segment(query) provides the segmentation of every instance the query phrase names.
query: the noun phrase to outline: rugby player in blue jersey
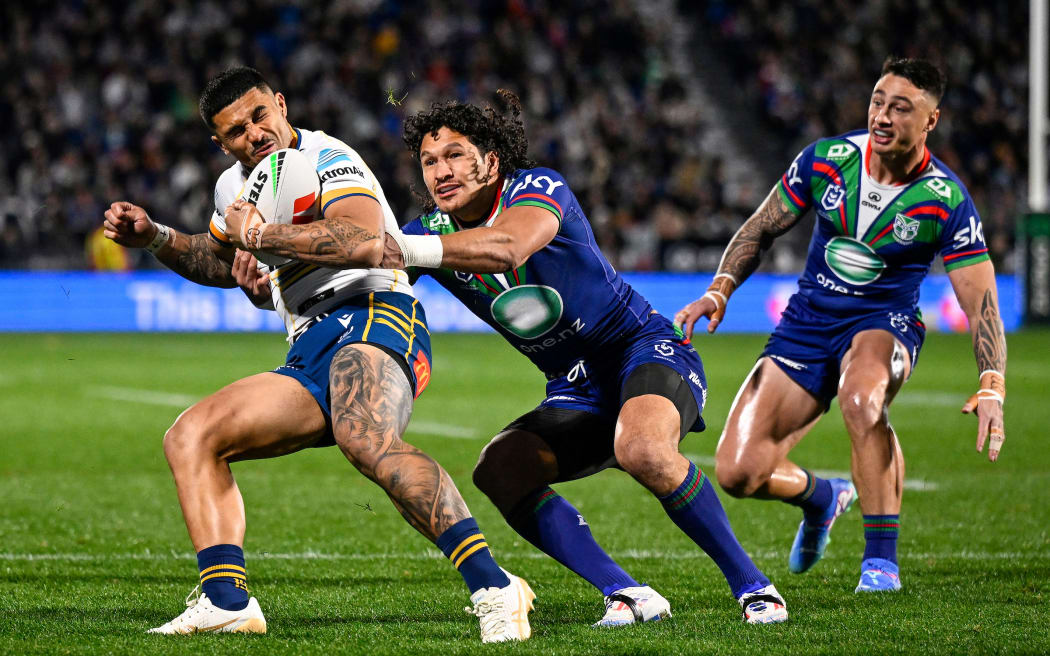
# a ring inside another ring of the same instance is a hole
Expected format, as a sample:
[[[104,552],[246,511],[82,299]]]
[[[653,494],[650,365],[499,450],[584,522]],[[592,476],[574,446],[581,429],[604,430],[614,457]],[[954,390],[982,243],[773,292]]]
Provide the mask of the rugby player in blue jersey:
[[[918,308],[919,285],[939,252],[958,300],[968,318],[979,375],[979,390],[962,408],[978,416],[976,448],[979,453],[990,436],[989,460],[996,461],[1004,440],[1003,405],[1005,394],[1006,343],[998,306],[995,279],[978,214],[962,182],[926,148],[927,134],[937,126],[946,77],[934,65],[922,60],[888,58],[870,98],[867,129],[817,141],[801,152],[756,212],[740,228],[725,251],[717,275],[704,296],[683,308],[674,318],[690,337],[699,317],[709,317],[708,332],[713,332],[724,317],[729,296],[758,266],[762,253],[812,207],[818,216],[799,286],[759,359],[739,391],[717,449],[716,472],[721,487],[734,496],[781,500],[801,508],[804,516],[789,554],[790,571],[805,572],[823,556],[833,521],[859,497],[864,519],[866,544],[857,592],[901,589],[897,545],[905,461],[889,417],[889,405],[914,368],[926,333]],[[827,409],[836,394],[852,444],[853,481],[820,479],[788,459],[790,451]]]
[[[538,407],[510,423],[483,449],[473,479],[521,536],[598,588],[606,599],[606,612],[597,625],[614,626],[670,617],[669,602],[650,587],[639,584],[598,546],[581,514],[549,486],[618,465],[659,498],[671,519],[713,559],[725,576],[749,624],[786,621],[785,601],[739,545],[712,485],[698,467],[680,454],[677,445],[687,432],[702,430],[706,385],[700,358],[679,332],[620,277],[599,250],[587,218],[565,179],[557,172],[530,162],[517,97],[500,91],[503,110],[451,102],[414,115],[406,121],[404,141],[419,160],[426,188],[426,213],[403,227],[404,234],[388,240],[386,266],[409,266],[434,278],[535,364],[547,376],[547,394]]]
[[[215,184],[215,210],[209,232],[190,236],[152,221],[143,208],[121,201],[105,212],[105,236],[129,248],[147,248],[162,264],[195,283],[221,287],[241,286],[273,303],[288,329],[289,350],[286,365],[235,382],[199,401],[180,415],[164,437],[164,452],[174,477],[186,525],[197,554],[201,592],[179,616],[149,632],[167,634],[210,632],[266,632],[266,623],[257,600],[249,596],[243,548],[246,521],[243,501],[229,464],[236,461],[280,456],[309,447],[337,445],[349,461],[384,490],[405,519],[446,554],[466,581],[485,643],[529,638],[528,614],[533,596],[525,581],[501,571],[449,474],[429,456],[401,439],[416,397],[429,381],[429,339],[425,318],[404,273],[375,267],[382,256],[384,232],[398,227],[378,181],[352,147],[323,133],[291,126],[285,102],[253,68],[234,67],[211,79],[202,95],[199,109],[216,145],[236,160]],[[314,164],[321,177],[321,219],[308,224],[269,224],[257,249],[278,257],[272,270],[258,270],[238,239],[241,224],[253,217],[252,206],[235,200],[255,165],[282,148],[296,148]],[[300,502],[324,505],[337,513],[345,501],[309,497]]]

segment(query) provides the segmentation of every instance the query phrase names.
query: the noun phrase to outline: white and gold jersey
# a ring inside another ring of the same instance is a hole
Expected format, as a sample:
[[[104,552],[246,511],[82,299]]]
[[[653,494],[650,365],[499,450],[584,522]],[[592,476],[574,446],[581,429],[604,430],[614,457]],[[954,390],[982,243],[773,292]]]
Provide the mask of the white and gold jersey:
[[[289,259],[285,264],[269,267],[274,307],[283,319],[290,341],[316,316],[337,306],[350,297],[375,291],[392,291],[413,294],[405,271],[373,268],[334,269]],[[322,132],[295,128],[297,138],[296,147],[315,164],[321,186],[320,210],[322,214],[333,202],[352,196],[366,196],[381,204],[386,232],[396,232],[399,228],[379,183],[360,155],[345,143]],[[238,198],[251,171],[238,162],[225,171],[216,182],[214,195],[215,209],[209,228],[210,236],[224,246],[233,246],[225,234],[224,209]]]

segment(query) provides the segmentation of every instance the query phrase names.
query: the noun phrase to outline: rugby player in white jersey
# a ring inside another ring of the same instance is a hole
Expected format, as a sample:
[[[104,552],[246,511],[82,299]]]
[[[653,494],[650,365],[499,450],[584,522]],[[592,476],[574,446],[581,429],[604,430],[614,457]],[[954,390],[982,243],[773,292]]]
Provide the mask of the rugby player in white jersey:
[[[164,436],[164,452],[175,479],[179,500],[199,564],[201,594],[188,602],[188,610],[151,633],[266,632],[266,623],[257,601],[248,594],[244,555],[245,511],[229,465],[238,460],[275,457],[310,447],[337,445],[356,468],[383,488],[406,520],[450,557],[469,588],[484,642],[528,639],[530,632],[527,615],[534,596],[526,582],[500,569],[451,478],[431,457],[401,440],[415,399],[430,378],[430,349],[425,317],[403,271],[376,268],[383,255],[383,234],[398,227],[377,180],[359,155],[346,144],[323,133],[294,128],[288,121],[286,103],[253,68],[235,67],[209,81],[199,105],[215,144],[237,160],[217,181],[210,233],[187,235],[152,221],[140,206],[116,201],[105,214],[104,235],[125,247],[146,248],[171,270],[196,283],[231,288],[243,281],[254,293],[271,292],[273,306],[285,321],[291,346],[285,366],[232,383],[183,412]],[[282,148],[297,148],[315,164],[321,181],[320,220],[306,224],[267,224],[263,241],[252,246],[279,259],[273,270],[254,270],[255,261],[238,241],[242,222],[257,221],[257,210],[237,198],[249,173],[262,158]]]
[[[811,568],[824,554],[832,524],[858,497],[864,516],[866,545],[857,592],[900,590],[897,544],[904,472],[903,454],[889,418],[889,405],[915,366],[926,330],[917,307],[919,286],[936,254],[940,254],[959,302],[968,318],[979,375],[979,391],[963,406],[963,412],[977,412],[977,452],[990,437],[989,460],[996,461],[1004,440],[1003,405],[1005,394],[1006,343],[998,306],[995,279],[978,214],[962,182],[926,148],[927,135],[938,125],[945,75],[928,61],[888,58],[870,97],[867,129],[819,140],[802,151],[760,207],[741,227],[726,249],[714,281],[702,297],[683,308],[674,319],[690,336],[699,317],[709,317],[708,332],[713,332],[724,317],[729,296],[757,267],[763,251],[812,207],[818,216],[800,285],[758,361],[738,392],[716,452],[716,471],[721,487],[734,496],[781,500],[801,508],[804,515],[789,556],[789,568],[798,574]],[[826,410],[836,394],[851,442],[853,481],[820,479],[788,459],[789,453]]]

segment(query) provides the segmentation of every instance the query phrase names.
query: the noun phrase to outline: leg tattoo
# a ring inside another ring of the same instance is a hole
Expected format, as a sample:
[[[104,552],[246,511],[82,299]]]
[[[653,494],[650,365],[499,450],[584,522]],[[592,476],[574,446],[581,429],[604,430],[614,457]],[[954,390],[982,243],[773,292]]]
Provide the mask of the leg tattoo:
[[[413,398],[409,384],[399,366],[384,352],[368,346],[341,349],[333,359],[330,374],[333,429],[336,441],[347,458],[365,475],[384,489],[398,510],[413,527],[432,541],[457,522],[470,516],[465,503],[449,476],[439,464],[426,454],[400,439],[411,414]]]

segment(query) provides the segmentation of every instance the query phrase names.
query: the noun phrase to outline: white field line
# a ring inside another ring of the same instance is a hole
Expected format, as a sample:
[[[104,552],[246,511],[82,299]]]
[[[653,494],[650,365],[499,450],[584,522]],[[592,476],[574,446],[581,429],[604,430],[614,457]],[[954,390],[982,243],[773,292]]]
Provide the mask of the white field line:
[[[107,386],[92,386],[85,391],[88,395],[115,400],[165,406],[185,409],[201,399],[192,395],[134,388]],[[428,421],[412,421],[408,428],[409,432],[461,439],[475,439],[480,436],[474,429],[467,427]]]
[[[131,388],[107,386],[93,386],[86,389],[88,395],[128,402],[134,402],[180,408],[184,409],[199,401],[200,397],[192,395]]]
[[[909,391],[905,389],[894,399],[890,409],[892,414],[892,406],[922,406],[955,407],[961,408],[968,398],[965,394],[959,394],[944,392],[916,391]]]
[[[904,489],[914,491],[934,491],[939,488],[939,484],[931,481],[915,479],[905,479],[904,484]],[[834,470],[826,470],[816,469],[811,472],[821,478],[844,478],[849,479],[853,476],[850,472]],[[715,459],[712,457],[689,453],[682,454],[699,465],[713,469],[715,466]]]
[[[174,560],[195,560],[195,555],[188,553],[123,553],[101,554],[67,553],[0,553],[0,561],[25,562],[47,561],[66,562],[138,561],[155,562]],[[444,556],[435,550],[422,552],[386,553],[361,554],[357,553],[329,553],[310,551],[294,553],[247,553],[246,558],[253,561],[260,560],[288,561],[303,560],[333,561],[442,560]],[[950,560],[1050,560],[1050,551],[964,551],[904,553],[900,556],[909,560],[945,559]],[[677,552],[654,550],[625,550],[609,554],[615,559],[660,560],[703,560],[709,558],[703,551],[695,550]],[[510,560],[517,559],[536,560],[549,558],[546,554],[531,551],[510,556]],[[776,551],[763,551],[750,553],[753,558],[770,559],[782,557],[784,553]],[[831,561],[837,558],[825,556]],[[838,559],[848,559],[843,555]]]
[[[411,420],[407,428],[407,433],[416,433],[461,439],[476,439],[480,437],[476,430],[468,427],[429,421]]]

